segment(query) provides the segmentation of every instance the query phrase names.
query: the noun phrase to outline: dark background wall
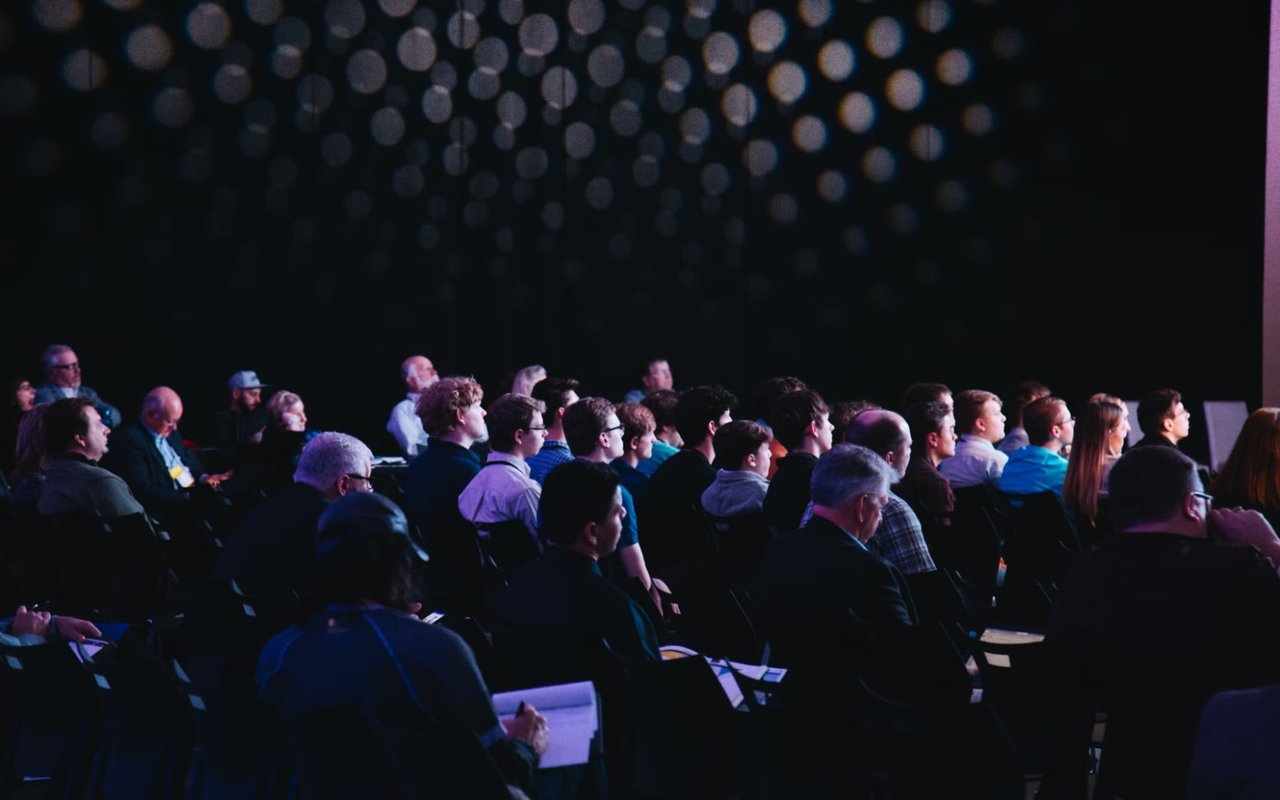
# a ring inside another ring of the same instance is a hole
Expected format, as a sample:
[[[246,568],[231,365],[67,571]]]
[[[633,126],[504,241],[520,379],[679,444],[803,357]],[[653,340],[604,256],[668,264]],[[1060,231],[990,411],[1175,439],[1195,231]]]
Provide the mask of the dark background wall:
[[[745,396],[752,381],[777,372],[800,374],[833,399],[864,396],[891,403],[913,379],[1000,389],[1033,376],[1074,402],[1097,390],[1129,396],[1169,383],[1198,399],[1259,399],[1261,243],[1268,3],[1119,4],[1098,2],[751,2],[726,0],[415,3],[411,0],[170,4],[129,0],[37,0],[0,8],[4,299],[4,368],[34,376],[38,352],[52,340],[75,345],[88,382],[129,413],[147,387],[169,383],[187,398],[187,436],[198,436],[231,371],[247,367],[305,397],[314,424],[380,439],[403,356],[423,351],[446,373],[474,373],[494,397],[511,371],[532,361],[585,379],[588,392],[620,396],[653,353],[670,357],[679,386],[721,381]]]

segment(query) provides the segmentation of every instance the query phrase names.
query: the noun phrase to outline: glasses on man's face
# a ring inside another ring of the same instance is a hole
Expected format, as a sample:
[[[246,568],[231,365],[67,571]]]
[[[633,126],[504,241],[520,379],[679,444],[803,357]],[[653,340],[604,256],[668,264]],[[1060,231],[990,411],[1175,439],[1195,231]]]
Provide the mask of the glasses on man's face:
[[[1208,493],[1200,491],[1191,491],[1190,495],[1201,499],[1205,502],[1206,510],[1212,507],[1214,496]]]
[[[618,424],[620,425],[605,428],[603,433],[610,433],[614,431],[620,431],[624,430],[625,426],[624,424]]]
[[[544,426],[531,426],[523,429],[527,432],[545,432],[549,429]]]
[[[80,365],[78,361],[67,364],[57,364],[51,365],[54,369],[67,371],[78,370]]]
[[[352,480],[363,482],[363,491],[373,492],[371,476],[367,476],[359,474],[347,474],[347,477]]]
[[[1073,416],[1054,424],[1060,427],[1064,426],[1068,424],[1074,424],[1077,419]]]

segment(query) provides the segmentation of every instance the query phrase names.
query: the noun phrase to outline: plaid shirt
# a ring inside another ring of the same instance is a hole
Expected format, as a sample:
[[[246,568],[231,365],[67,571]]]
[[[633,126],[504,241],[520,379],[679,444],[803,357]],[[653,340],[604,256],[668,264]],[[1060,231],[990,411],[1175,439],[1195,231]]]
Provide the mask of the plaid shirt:
[[[936,567],[927,548],[919,519],[906,502],[890,491],[887,502],[882,511],[882,519],[875,533],[867,543],[868,549],[888,561],[906,574],[912,574],[933,571]]]

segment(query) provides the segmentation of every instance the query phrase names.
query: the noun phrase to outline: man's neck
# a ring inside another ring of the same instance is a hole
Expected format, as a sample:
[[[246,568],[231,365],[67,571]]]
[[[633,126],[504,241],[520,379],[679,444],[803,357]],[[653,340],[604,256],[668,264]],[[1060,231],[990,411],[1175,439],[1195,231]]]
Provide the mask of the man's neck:
[[[598,448],[588,453],[576,457],[582,460],[590,462],[607,464],[610,460],[606,452],[601,448]]]
[[[456,429],[434,438],[440,441],[451,443],[459,446],[465,449],[469,449],[474,442],[473,438],[469,436],[463,431]]]
[[[1159,435],[1171,444],[1177,446],[1180,440],[1171,432],[1161,432]]]
[[[508,451],[494,450],[490,452],[492,457],[496,456],[501,458],[501,460],[520,463],[524,463],[524,457],[517,452],[513,451]]]
[[[852,532],[853,524],[851,519],[848,519],[846,515],[841,513],[840,509],[815,504],[812,509],[812,516],[821,518],[836,526],[850,536],[865,544],[865,541]]]
[[[1064,444],[1060,441],[1056,439],[1046,443],[1036,444],[1034,446],[1047,450],[1055,454],[1059,454]]]
[[[796,448],[788,448],[788,455],[799,453],[807,454],[816,457],[820,457],[822,453],[821,447],[818,441],[810,436],[805,436]]]
[[[936,469],[943,459],[935,450],[928,450],[925,454],[927,461]]]
[[[701,442],[695,445],[689,445],[685,448],[701,453],[707,459],[708,463],[714,463],[715,457],[715,452],[712,439],[709,435]]]
[[[1195,539],[1209,539],[1207,529],[1203,523],[1184,519],[1176,519],[1158,522],[1142,523],[1131,525],[1123,529],[1121,533],[1161,533],[1177,535]]]
[[[626,464],[633,468],[638,468],[638,464],[640,460],[635,450],[628,450],[621,457]]]

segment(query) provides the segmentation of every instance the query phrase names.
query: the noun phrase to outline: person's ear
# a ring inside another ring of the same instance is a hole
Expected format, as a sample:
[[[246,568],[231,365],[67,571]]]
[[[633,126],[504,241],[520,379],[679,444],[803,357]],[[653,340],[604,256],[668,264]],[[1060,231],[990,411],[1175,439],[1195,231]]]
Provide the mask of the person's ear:
[[[941,441],[939,432],[932,432],[928,434],[926,439],[928,447],[936,449]]]
[[[755,453],[750,453],[746,458],[746,464],[749,468],[753,469],[757,466],[758,462],[757,458]]]
[[[596,531],[597,523],[593,521],[586,523],[583,529],[580,538],[592,548],[598,547],[599,537]]]
[[[637,436],[632,436],[627,444],[627,448],[630,452],[638,449],[641,437]]]
[[[524,429],[517,429],[514,433],[514,442],[517,447],[521,444],[524,437],[525,431]]]

